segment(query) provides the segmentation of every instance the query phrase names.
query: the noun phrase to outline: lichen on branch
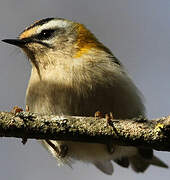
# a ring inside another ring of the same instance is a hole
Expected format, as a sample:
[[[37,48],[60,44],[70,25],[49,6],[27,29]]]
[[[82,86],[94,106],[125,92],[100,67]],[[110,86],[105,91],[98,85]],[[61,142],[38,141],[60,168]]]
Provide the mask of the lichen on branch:
[[[125,146],[143,146],[157,150],[162,151],[170,151],[170,116],[164,117],[159,119],[151,120],[143,119],[142,117],[131,119],[118,120],[112,119],[89,117],[66,116],[46,115],[27,112],[23,111],[15,114],[8,112],[0,112],[0,137],[10,137],[34,139],[66,140],[84,142],[95,143],[99,143],[106,144],[112,142],[115,144]]]

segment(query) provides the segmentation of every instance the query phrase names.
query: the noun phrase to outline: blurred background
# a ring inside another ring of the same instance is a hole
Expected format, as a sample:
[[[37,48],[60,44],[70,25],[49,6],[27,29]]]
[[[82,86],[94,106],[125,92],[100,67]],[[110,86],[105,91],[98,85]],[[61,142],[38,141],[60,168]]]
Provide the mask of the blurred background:
[[[140,1],[134,0],[44,0],[0,0],[0,39],[17,37],[22,30],[36,20],[48,17],[61,17],[81,22],[87,26],[102,42],[112,50],[116,57],[118,57],[124,65],[132,78],[145,97],[145,101],[148,118],[156,118],[170,114],[170,33],[170,0],[144,0]],[[91,165],[78,162],[74,164],[72,169],[67,167],[57,167],[57,164],[50,154],[34,140],[29,140],[24,147],[21,143],[21,139],[9,138],[0,138],[0,179],[7,180],[24,180],[39,179],[43,180],[50,179],[58,179],[83,180],[92,179],[101,180],[118,179],[135,180],[152,179],[157,180],[170,178],[170,169],[162,169],[151,166],[144,174],[137,174],[130,169],[124,169],[114,165],[115,171],[112,177],[104,175]],[[10,111],[15,104],[24,108],[25,92],[29,78],[31,68],[27,59],[19,49],[15,47],[1,42],[0,47],[0,110]],[[162,152],[155,153],[170,166],[170,153]]]

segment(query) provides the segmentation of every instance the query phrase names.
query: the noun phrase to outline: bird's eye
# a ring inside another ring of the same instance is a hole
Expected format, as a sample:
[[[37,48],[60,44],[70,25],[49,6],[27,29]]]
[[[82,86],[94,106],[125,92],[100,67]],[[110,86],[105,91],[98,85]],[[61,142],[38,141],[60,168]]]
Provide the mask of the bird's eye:
[[[51,38],[54,34],[55,30],[53,29],[49,29],[47,30],[42,30],[40,34],[38,34],[37,38],[41,40],[43,40]]]

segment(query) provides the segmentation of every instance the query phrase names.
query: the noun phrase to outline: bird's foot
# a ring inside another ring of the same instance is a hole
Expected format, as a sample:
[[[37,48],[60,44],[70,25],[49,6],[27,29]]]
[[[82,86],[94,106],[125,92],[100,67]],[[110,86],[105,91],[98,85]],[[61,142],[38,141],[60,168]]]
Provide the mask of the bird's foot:
[[[12,110],[11,111],[12,113],[16,115],[18,113],[22,112],[23,110],[23,109],[17,106],[14,106]],[[23,137],[21,142],[22,142],[23,145],[25,145],[27,141],[27,138],[25,137]]]
[[[107,122],[108,125],[112,125],[112,120],[114,119],[113,116],[112,112],[108,113],[110,114],[105,114],[105,118]]]
[[[117,133],[117,131],[114,125],[113,121],[114,119],[113,114],[111,111],[109,114],[105,114],[105,118],[108,125],[112,127],[113,127],[113,129],[116,135]],[[112,138],[107,144],[107,149],[110,154],[113,154],[114,153],[116,148],[112,141]]]
[[[16,114],[23,111],[23,109],[17,106],[14,106],[12,110],[10,111],[14,114]]]
[[[96,111],[94,117],[95,115],[95,120],[103,118],[103,116],[101,112],[100,111]]]

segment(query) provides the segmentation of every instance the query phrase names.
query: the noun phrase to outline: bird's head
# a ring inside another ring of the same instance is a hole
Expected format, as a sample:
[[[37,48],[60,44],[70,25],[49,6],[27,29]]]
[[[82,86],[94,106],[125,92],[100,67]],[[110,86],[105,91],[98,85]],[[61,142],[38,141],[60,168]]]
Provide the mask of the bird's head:
[[[26,54],[31,61],[31,63],[35,68],[38,72],[39,76],[42,74],[47,74],[54,69],[54,71],[62,72],[59,74],[64,77],[67,72],[68,77],[72,73],[73,75],[73,69],[78,71],[74,71],[74,73],[84,73],[86,67],[87,72],[94,71],[95,68],[101,69],[101,67],[107,67],[103,63],[109,64],[108,59],[113,56],[109,49],[102,45],[90,31],[82,24],[64,19],[58,18],[47,18],[36,22],[27,28],[21,33],[17,39],[4,39],[3,41],[17,46],[21,48]],[[115,59],[113,60],[117,63],[120,63]],[[43,71],[46,72],[39,73]],[[95,71],[98,72],[98,70]]]

